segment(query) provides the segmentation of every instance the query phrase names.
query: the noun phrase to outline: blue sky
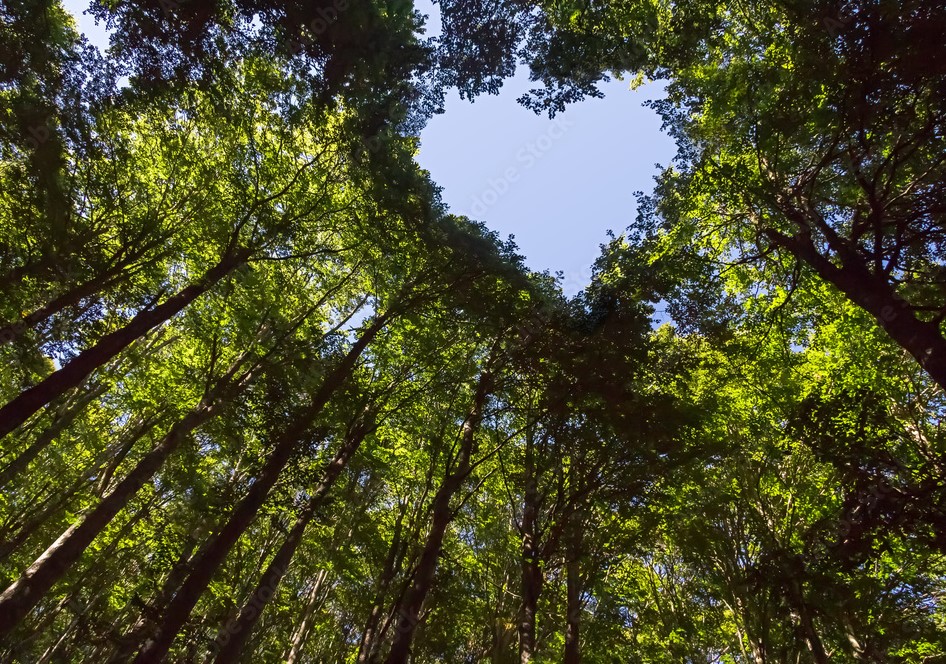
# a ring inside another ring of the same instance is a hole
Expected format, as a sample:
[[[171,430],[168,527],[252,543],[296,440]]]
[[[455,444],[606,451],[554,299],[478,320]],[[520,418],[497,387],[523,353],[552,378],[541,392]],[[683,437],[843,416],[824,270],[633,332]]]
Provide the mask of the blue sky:
[[[443,198],[453,211],[481,221],[504,237],[513,235],[530,269],[563,272],[562,287],[567,295],[573,295],[590,281],[590,269],[609,228],[620,233],[637,214],[633,191],[651,191],[657,163],[667,165],[675,152],[672,140],[660,132],[660,121],[652,110],[642,106],[642,102],[662,95],[660,84],[648,84],[632,92],[622,80],[604,85],[605,99],[590,99],[571,106],[553,121],[517,105],[516,99],[530,88],[526,69],[521,67],[516,77],[506,82],[499,95],[481,97],[470,103],[451,92],[443,115],[435,116],[423,132],[419,162],[443,190]],[[81,14],[88,6],[88,0],[65,0],[64,4],[76,17],[80,28],[97,46],[107,44],[107,34],[89,17]],[[426,1],[417,4],[420,10],[429,15],[433,35],[440,21],[435,8]]]
[[[429,171],[453,211],[477,219],[504,236],[513,234],[530,269],[564,272],[563,289],[571,296],[590,280],[590,269],[608,229],[621,232],[636,216],[635,191],[651,191],[658,163],[667,165],[675,152],[672,140],[660,132],[660,120],[642,101],[660,96],[661,86],[652,84],[631,92],[625,82],[613,81],[604,87],[605,99],[590,99],[570,107],[553,121],[517,105],[516,99],[531,86],[522,67],[517,77],[507,82],[499,96],[481,97],[470,104],[451,93],[444,115],[434,117],[423,133],[418,162]]]

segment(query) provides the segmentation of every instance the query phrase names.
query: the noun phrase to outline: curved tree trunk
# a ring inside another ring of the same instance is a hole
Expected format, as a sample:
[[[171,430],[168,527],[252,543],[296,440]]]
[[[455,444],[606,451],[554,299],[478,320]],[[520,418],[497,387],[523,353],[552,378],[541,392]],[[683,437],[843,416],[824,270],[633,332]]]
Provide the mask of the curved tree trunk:
[[[938,323],[919,320],[907,304],[896,292],[886,279],[871,273],[861,257],[852,251],[840,251],[841,264],[837,265],[819,252],[810,238],[802,235],[791,237],[770,229],[766,235],[774,244],[786,250],[796,258],[806,263],[824,280],[838,288],[848,299],[872,315],[890,338],[913,356],[929,375],[942,389],[946,389],[946,341]],[[797,218],[800,214],[796,211],[793,215]]]
[[[787,581],[788,598],[798,617],[800,630],[810,653],[814,664],[829,664],[829,658],[814,623],[811,608],[804,596],[801,581],[795,576]],[[801,575],[805,570],[797,570]]]

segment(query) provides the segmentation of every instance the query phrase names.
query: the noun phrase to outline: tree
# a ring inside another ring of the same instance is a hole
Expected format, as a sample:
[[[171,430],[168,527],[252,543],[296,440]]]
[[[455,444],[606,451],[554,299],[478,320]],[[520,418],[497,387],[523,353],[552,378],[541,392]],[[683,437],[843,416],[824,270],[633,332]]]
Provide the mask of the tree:
[[[3,7],[0,132],[0,388],[6,425],[0,445],[0,660],[33,661],[544,662],[927,662],[946,652],[943,392],[935,359],[943,308],[939,292],[942,67],[918,46],[943,21],[940,9],[909,2],[901,14],[871,0],[832,8],[800,3],[743,6],[443,1],[443,35],[428,41],[410,3],[234,2],[96,2],[92,11],[117,27],[107,59],[80,41],[58,3],[26,1]],[[420,128],[450,86],[466,97],[497,90],[519,61],[544,85],[522,101],[550,114],[589,94],[608,72],[668,77],[668,99],[656,103],[682,150],[626,233],[607,238],[586,291],[566,299],[553,275],[529,273],[515,246],[475,220],[451,215],[415,158]]]
[[[668,78],[667,98],[654,104],[681,148],[676,165],[666,171],[656,193],[659,224],[679,242],[695,242],[722,261],[752,261],[767,268],[758,276],[773,286],[786,280],[785,256],[825,280],[873,316],[892,339],[911,354],[941,386],[946,386],[946,345],[940,325],[943,319],[940,245],[944,164],[942,92],[946,83],[942,44],[935,36],[946,23],[942,10],[923,3],[899,5],[868,1],[836,4],[804,3],[731,8],[697,2],[676,16],[645,5],[615,8],[576,8],[554,25],[564,44],[578,43],[576,52],[559,46],[548,71],[538,73],[548,86],[531,98],[532,107],[558,110],[568,98],[558,91],[601,78],[603,70],[628,71],[640,77]]]

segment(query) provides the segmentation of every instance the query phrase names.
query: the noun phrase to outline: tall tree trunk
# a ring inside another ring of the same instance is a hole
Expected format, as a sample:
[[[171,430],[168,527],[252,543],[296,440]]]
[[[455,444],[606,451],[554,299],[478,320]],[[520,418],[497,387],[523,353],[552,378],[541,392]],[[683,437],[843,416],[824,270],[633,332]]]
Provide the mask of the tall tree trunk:
[[[68,503],[83,487],[87,486],[93,476],[97,473],[101,472],[103,463],[113,464],[115,460],[107,461],[108,454],[112,451],[113,457],[122,456],[157,423],[154,417],[147,420],[139,420],[139,423],[117,451],[113,451],[117,446],[113,445],[112,450],[106,449],[99,457],[95,464],[84,470],[71,486],[37,510],[33,510],[25,516],[26,520],[15,536],[9,537],[0,545],[0,560],[5,559],[23,543],[29,539],[49,518],[63,509]],[[101,499],[102,494],[96,491],[97,496]]]
[[[286,538],[240,611],[235,621],[227,626],[226,633],[219,636],[217,641],[220,647],[215,659],[216,664],[227,664],[238,661],[248,639],[270,600],[275,595],[310,522],[337,479],[372,427],[359,418],[350,429],[343,444],[333,459],[324,469],[322,479],[298,517]]]
[[[222,279],[245,263],[251,252],[245,249],[228,253],[198,281],[186,287],[161,304],[137,314],[123,327],[102,337],[97,343],[82,352],[60,369],[52,373],[36,385],[25,390],[0,409],[0,438],[8,434],[39,410],[55,399],[81,383],[87,376],[113,358],[152,329],[170,319],[211,288]]]
[[[510,625],[504,618],[506,596],[510,581],[510,572],[507,566],[502,583],[497,589],[497,597],[492,618],[491,643],[483,659],[487,657],[492,664],[508,661],[508,647],[514,643],[517,632],[516,624]]]
[[[65,412],[39,435],[29,446],[0,471],[0,489],[8,483],[27,468],[32,461],[62,433],[68,427],[90,402],[105,392],[107,386],[103,383],[90,389],[76,400],[75,404],[69,405]]]
[[[450,505],[451,499],[462,486],[471,468],[471,458],[486,399],[491,387],[491,375],[485,369],[479,379],[472,408],[463,425],[461,443],[454,470],[447,474],[433,501],[432,524],[411,586],[401,603],[398,612],[397,632],[385,664],[406,664],[409,658],[413,639],[419,620],[423,604],[432,586],[446,531],[454,515]]]
[[[95,538],[132,499],[143,485],[158,472],[164,462],[183,442],[192,431],[216,415],[226,402],[245,388],[253,376],[252,372],[245,373],[240,379],[233,380],[241,363],[237,363],[207,392],[198,405],[174,425],[156,447],[142,458],[122,481],[90,511],[84,514],[72,525],[13,583],[0,596],[0,638],[9,633],[81,556]]]
[[[388,552],[377,580],[374,601],[363,629],[360,641],[356,664],[368,664],[378,641],[378,628],[384,608],[384,597],[399,568],[399,563],[405,552],[406,543],[402,537],[404,518],[407,512],[408,503],[405,499],[398,514]]]
[[[405,527],[404,520],[408,513],[409,504],[406,499],[403,503],[388,552],[377,582],[374,599],[365,627],[362,632],[356,664],[368,664],[375,661],[375,654],[382,642],[412,579],[409,575],[395,594],[394,608],[390,612],[386,612],[386,596],[398,573],[402,570],[411,544],[418,541],[420,537],[421,521],[427,517],[424,508],[427,497],[434,488],[434,478],[437,468],[435,463],[430,463],[426,472],[424,487],[415,503]],[[407,564],[412,567],[416,553]]]
[[[24,640],[33,639],[48,627],[55,619],[57,613],[68,605],[74,611],[78,605],[78,588],[87,589],[98,587],[99,592],[108,584],[108,575],[99,569],[84,570],[74,585],[75,590],[68,593],[52,612],[50,616],[42,616],[38,625],[33,626],[29,634],[24,635]],[[144,517],[162,505],[158,496],[153,496],[144,507],[125,523],[121,527],[106,547],[100,552],[104,559],[109,559],[114,554],[119,545]],[[92,595],[97,594],[93,590]]]
[[[804,569],[798,569],[787,582],[789,600],[798,616],[800,629],[810,653],[815,664],[829,664],[829,659],[814,623],[810,606],[804,597],[803,591],[798,576],[804,574]]]
[[[286,664],[297,664],[311,627],[312,618],[317,608],[324,599],[322,591],[327,574],[327,570],[321,569],[307,597],[302,618],[290,638],[290,647],[286,657]]]
[[[0,278],[0,298],[5,299],[8,293],[6,287],[32,276],[38,279],[45,277],[48,282],[48,275],[62,274],[62,270],[56,267],[62,264],[59,258],[54,252],[44,251],[39,259],[10,268]]]
[[[46,664],[51,661],[56,652],[64,645],[67,639],[80,623],[90,609],[104,592],[104,588],[97,591],[85,605],[75,612],[75,615],[69,626],[64,630],[57,641],[45,651],[36,664]]]
[[[521,528],[521,559],[520,564],[522,601],[519,618],[519,664],[526,664],[531,661],[534,655],[536,643],[536,623],[537,607],[543,584],[543,574],[540,564],[536,528],[538,500],[534,442],[530,431],[526,439],[524,466],[524,490],[523,513]]]
[[[100,498],[104,497],[111,483],[115,473],[139,440],[145,436],[158,423],[160,412],[152,415],[142,421],[115,452],[101,471],[96,482],[95,493]]]
[[[183,546],[175,562],[170,569],[161,587],[147,604],[142,603],[141,613],[131,629],[126,630],[108,660],[112,664],[123,664],[129,660],[149,632],[153,625],[160,621],[173,592],[186,577],[193,552],[199,541],[195,532],[191,532],[187,536]]]
[[[296,419],[294,424],[279,436],[270,455],[247,494],[234,510],[229,520],[217,534],[210,538],[196,558],[191,572],[168,605],[165,618],[152,639],[144,645],[134,660],[136,664],[161,661],[167,654],[176,636],[188,619],[194,607],[215,573],[239,538],[250,525],[302,439],[310,432],[312,423],[336,391],[348,379],[361,355],[388,321],[388,315],[381,315],[369,326],[341,361],[326,377],[310,403]]]
[[[576,552],[572,551],[566,563],[566,625],[563,664],[580,664],[580,642],[581,592],[580,569],[579,561]]]
[[[43,323],[53,316],[68,308],[78,305],[81,301],[103,292],[120,282],[127,281],[136,272],[167,254],[167,248],[136,267],[135,263],[162,244],[168,237],[150,237],[150,231],[126,242],[112,257],[104,270],[61,294],[22,317],[17,321],[0,326],[0,344],[12,341],[29,329]]]
[[[24,316],[17,321],[8,323],[0,326],[0,344],[12,342],[30,329],[39,325],[60,312],[103,290],[119,279],[121,270],[111,269],[106,272],[96,276],[69,290]]]

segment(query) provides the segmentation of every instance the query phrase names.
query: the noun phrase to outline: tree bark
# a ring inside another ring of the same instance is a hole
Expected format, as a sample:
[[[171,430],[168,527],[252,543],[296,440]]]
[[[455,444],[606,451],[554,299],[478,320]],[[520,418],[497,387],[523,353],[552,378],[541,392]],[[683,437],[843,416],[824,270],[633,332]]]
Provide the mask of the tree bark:
[[[74,584],[74,590],[66,594],[49,616],[41,616],[39,625],[33,626],[30,634],[25,635],[24,642],[32,639],[40,633],[54,621],[57,613],[67,606],[78,600],[77,596],[79,588],[90,589],[93,585],[95,575],[99,577],[99,591],[106,582],[106,575],[99,570],[85,570],[81,576]],[[137,513],[125,523],[121,527],[115,536],[103,550],[100,554],[106,559],[113,555],[118,546],[127,535],[148,514],[161,503],[156,495]],[[14,656],[14,662],[20,659]]]
[[[804,597],[801,583],[793,573],[793,578],[788,579],[788,593],[790,602],[798,615],[801,631],[813,660],[814,664],[829,664],[829,658],[825,650],[821,639],[816,630],[810,606]],[[798,569],[797,574],[804,574],[804,569]]]
[[[99,455],[100,459],[92,466],[84,470],[71,486],[60,494],[55,500],[51,500],[39,509],[25,515],[28,519],[20,528],[15,536],[7,537],[0,546],[0,560],[4,560],[22,544],[30,538],[52,516],[62,510],[75,495],[86,485],[96,473],[102,472],[102,463],[114,464],[114,459],[110,462],[106,461],[108,455],[111,450],[107,449]],[[114,455],[119,456],[124,454],[155,425],[156,419],[149,419],[140,422]],[[96,494],[100,499],[103,495],[96,490]],[[112,445],[112,451],[118,446]]]
[[[573,551],[566,563],[566,625],[563,664],[580,664],[580,628],[581,606],[580,596],[581,592],[580,569],[579,560]]]
[[[25,390],[0,409],[0,438],[10,433],[36,412],[64,393],[78,385],[95,370],[102,366],[152,329],[170,319],[211,288],[222,279],[245,263],[251,252],[246,249],[228,253],[198,281],[189,285],[161,304],[137,314],[123,327],[102,337],[97,343],[82,352],[60,369],[52,373],[36,385]]]
[[[156,413],[142,421],[115,452],[100,473],[95,485],[95,493],[100,498],[104,497],[111,483],[115,473],[138,441],[146,435],[158,423],[159,415]]]
[[[160,620],[172,595],[170,594],[186,577],[193,552],[199,542],[196,532],[190,532],[187,537],[181,550],[166,577],[162,586],[142,609],[137,621],[123,635],[118,641],[118,645],[110,655],[108,660],[110,664],[123,664],[131,658],[141,643],[147,636],[155,623]]]
[[[247,494],[234,510],[223,528],[207,542],[195,559],[191,572],[167,607],[165,618],[152,639],[143,646],[134,660],[135,664],[162,661],[169,651],[174,640],[217,570],[239,538],[251,524],[301,440],[310,433],[312,422],[319,414],[338,388],[348,379],[361,355],[389,320],[388,314],[376,318],[340,362],[327,376],[307,407],[297,417],[294,424],[279,436],[270,455]]]
[[[125,478],[93,509],[82,516],[72,525],[12,584],[0,596],[0,638],[9,633],[45,595],[79,558],[93,540],[132,499],[146,482],[156,474],[165,461],[183,442],[192,431],[216,415],[224,403],[244,389],[250,380],[251,374],[244,374],[238,381],[233,379],[240,366],[236,364],[201,400],[199,404],[180,420],[174,424],[159,444],[141,459]]]
[[[521,554],[520,569],[522,601],[519,618],[519,664],[526,664],[531,661],[534,655],[536,643],[536,626],[537,604],[542,591],[543,575],[540,565],[536,528],[538,501],[537,480],[535,473],[534,443],[531,434],[527,436],[524,463],[524,481],[523,514],[521,526]]]
[[[116,280],[121,272],[112,269],[89,280],[73,288],[27,314],[17,321],[0,326],[0,344],[9,343],[23,335],[26,331],[35,327],[67,308],[77,305],[83,300],[103,290]]]
[[[369,425],[359,419],[350,429],[343,444],[333,459],[324,469],[322,479],[298,517],[289,533],[232,624],[228,624],[224,634],[218,635],[217,643],[220,647],[215,659],[216,664],[227,664],[238,661],[248,639],[270,600],[275,595],[296,551],[301,543],[306,529],[332,487],[370,430]]]
[[[327,570],[321,569],[307,597],[302,619],[292,635],[290,641],[290,649],[286,656],[286,664],[296,664],[299,659],[311,626],[311,621],[317,607],[322,599],[322,590],[327,574]]]
[[[0,471],[0,488],[5,486],[28,467],[31,462],[67,428],[90,402],[105,392],[106,384],[100,384],[90,389],[78,399],[76,403],[68,408],[64,413],[36,438],[36,440]]]
[[[395,578],[400,562],[405,552],[406,544],[402,537],[403,523],[407,511],[408,503],[406,500],[398,514],[389,548],[379,576],[373,604],[361,636],[356,664],[368,664],[378,642],[378,629],[384,606],[384,597],[391,583]]]
[[[482,418],[483,410],[491,385],[491,376],[485,369],[479,379],[472,408],[463,425],[461,442],[455,469],[447,474],[433,501],[432,524],[416,570],[414,580],[399,607],[396,635],[385,664],[406,664],[409,658],[414,635],[419,622],[422,606],[432,586],[446,531],[454,515],[450,505],[452,497],[462,486],[471,468],[470,462],[475,443],[475,436]]]
[[[871,273],[860,256],[851,250],[840,251],[841,266],[837,265],[819,252],[810,238],[802,235],[790,237],[770,229],[766,234],[774,244],[785,249],[799,260],[805,262],[824,280],[838,288],[848,299],[875,317],[881,327],[893,341],[909,352],[941,388],[946,389],[946,341],[937,323],[919,320],[904,299],[900,297],[884,277]]]
[[[142,233],[135,238],[127,242],[112,256],[104,270],[52,299],[16,321],[0,326],[0,344],[10,342],[22,335],[25,331],[42,323],[65,309],[78,305],[81,301],[104,291],[122,281],[126,281],[137,271],[166,255],[166,250],[135,266],[137,262],[163,243],[167,236],[146,238],[150,233]]]

